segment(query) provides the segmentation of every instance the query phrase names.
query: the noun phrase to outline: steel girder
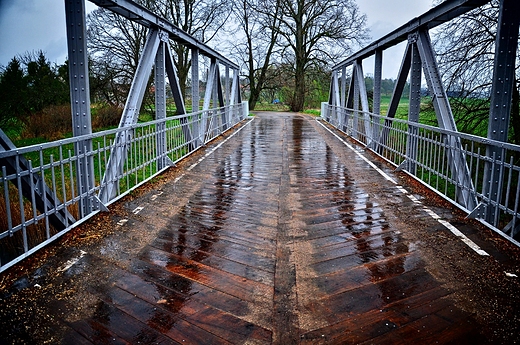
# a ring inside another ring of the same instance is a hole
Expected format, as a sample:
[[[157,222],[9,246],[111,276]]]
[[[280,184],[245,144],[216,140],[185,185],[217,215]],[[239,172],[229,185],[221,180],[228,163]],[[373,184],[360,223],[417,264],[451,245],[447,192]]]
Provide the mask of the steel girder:
[[[132,125],[137,123],[139,112],[147,85],[149,76],[153,66],[155,66],[156,106],[156,119],[166,118],[166,112],[165,77],[168,77],[178,115],[186,113],[185,107],[180,88],[177,75],[168,41],[168,37],[163,31],[152,29],[148,32],[147,40],[124,108],[119,127],[128,129],[117,134],[106,169],[99,195],[101,201],[105,204],[117,195],[117,177],[122,173],[127,157],[129,145],[133,137]],[[173,164],[166,154],[166,140],[165,123],[159,123],[157,127],[157,149],[158,169],[161,170]],[[192,135],[187,118],[181,118],[181,128],[186,141],[191,143]]]
[[[433,28],[478,7],[490,2],[492,0],[447,0],[422,15],[412,20],[381,38],[375,41],[366,47],[334,66],[333,70],[338,70],[343,66],[347,66],[352,64],[356,61],[365,59],[373,55],[378,51],[384,50],[407,40],[410,34],[419,30],[428,30]],[[513,2],[516,0],[510,0]]]
[[[151,29],[148,33],[144,49],[137,67],[136,74],[133,80],[120,122],[119,128],[127,128],[127,130],[117,133],[106,168],[99,195],[101,201],[106,204],[117,195],[118,182],[118,176],[122,173],[124,165],[126,161],[130,143],[133,137],[133,133],[131,126],[137,122],[140,109],[146,88],[149,76],[153,66],[156,55],[160,45],[159,31]]]
[[[410,123],[418,123],[419,119],[421,98],[421,80],[422,76],[421,71],[422,64],[418,49],[416,44],[412,44],[411,55],[412,55],[410,77],[410,85],[409,106],[408,119]],[[418,142],[418,128],[411,125],[409,125],[408,132],[408,140],[406,150],[407,162],[407,170],[415,175],[416,173],[416,166],[415,162],[417,158]]]
[[[161,29],[168,33],[170,39],[180,43],[192,49],[197,49],[199,53],[213,59],[217,59],[222,64],[234,69],[238,70],[239,67],[234,63],[210,47],[198,40],[163,18],[153,13],[149,9],[130,0],[88,0],[100,7],[110,9],[112,12],[117,13],[129,20],[136,22],[148,28]]]
[[[192,107],[192,111],[198,119],[201,116],[198,114],[200,106],[199,107],[200,99],[200,93],[199,86],[200,88],[199,77],[199,50],[195,48],[191,50],[191,85]],[[195,121],[192,128],[195,148],[202,145],[202,141],[200,135],[200,126],[199,121]]]
[[[84,1],[70,0],[66,0],[65,5],[67,29],[67,33],[69,68],[69,75],[72,119],[73,135],[78,136],[87,135],[92,133],[90,105],[90,97],[88,64],[86,30],[85,7]],[[88,194],[94,187],[94,167],[93,158],[88,153],[92,151],[92,139],[85,139],[74,144],[75,155],[84,159],[78,159],[76,164],[77,174],[77,187],[80,198],[79,205],[80,217],[90,214],[94,210],[99,208],[99,204],[93,200],[94,196]]]
[[[166,60],[166,49],[165,44],[161,41],[156,56],[154,69],[155,71],[155,112],[157,120],[164,119],[166,118]],[[160,170],[168,166],[167,157],[166,126],[166,122],[161,122],[155,125],[157,134],[156,136],[157,158],[157,169]]]
[[[501,0],[495,50],[493,78],[490,113],[489,117],[487,138],[497,141],[508,142],[508,137],[512,100],[512,92],[514,85],[520,18],[520,4],[518,0]],[[483,193],[489,201],[484,212],[484,217],[488,223],[496,224],[498,220],[498,206],[502,197],[502,185],[504,177],[503,165],[492,162],[505,160],[505,150],[500,147],[488,145],[486,149],[486,155],[491,159],[486,163],[484,179],[485,183]],[[513,237],[520,231],[520,226],[515,229],[511,229]],[[512,227],[508,225],[506,229]]]
[[[430,91],[438,123],[440,128],[452,131],[457,133],[457,129],[446,92],[443,86],[441,76],[437,64],[434,51],[427,31],[418,31],[417,46],[425,75],[426,82]],[[456,192],[458,200],[467,209],[471,211],[477,207],[477,202],[475,190],[460,139],[450,136],[446,136],[445,141],[448,147],[447,154],[448,163],[454,179],[456,180],[458,188]]]
[[[210,66],[207,77],[206,88],[204,98],[203,109],[200,134],[201,136],[201,142],[206,145],[207,139],[207,134],[212,126],[213,119],[214,117],[212,116],[208,125],[208,112],[211,106],[211,102],[213,97],[216,82],[217,64],[216,59],[211,59]]]
[[[384,145],[388,137],[388,134],[407,80],[410,71],[412,69],[409,114],[409,122],[419,122],[420,100],[421,68],[424,70],[425,78],[431,93],[437,119],[440,128],[456,132],[457,128],[446,93],[444,89],[431,43],[428,32],[424,30],[419,30],[409,35],[409,39],[392,96],[385,121],[385,125],[380,135],[372,133],[379,126],[371,126],[363,72],[360,60],[353,61],[353,75],[347,101],[347,107],[353,107],[354,111],[359,111],[359,101],[364,114],[365,130],[367,137],[367,146],[371,146],[378,151],[378,142],[370,142],[376,138],[380,138],[380,143]],[[457,198],[462,205],[471,211],[477,207],[477,200],[473,184],[460,140],[446,135],[447,157],[453,178],[457,185]],[[407,158],[398,169],[405,168],[413,173],[416,168],[414,162],[417,155],[417,129],[412,124],[408,130],[409,135],[406,154]],[[355,116],[353,126],[357,131],[357,122]],[[331,91],[336,89],[334,78]],[[329,101],[337,99],[335,95]],[[380,64],[378,60],[376,67]]]

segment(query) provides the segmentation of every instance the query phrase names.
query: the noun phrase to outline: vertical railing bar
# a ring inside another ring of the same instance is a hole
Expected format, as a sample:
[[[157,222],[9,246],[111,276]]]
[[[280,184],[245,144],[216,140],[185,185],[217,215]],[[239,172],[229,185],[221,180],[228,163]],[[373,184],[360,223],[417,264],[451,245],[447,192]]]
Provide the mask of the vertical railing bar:
[[[10,204],[10,197],[9,193],[6,166],[2,166],[3,188],[4,186],[4,195],[6,207],[7,217],[8,229],[10,237],[11,236],[13,236],[13,228],[11,211]]]
[[[57,190],[56,183],[54,160],[54,156],[52,153],[50,156],[51,180],[52,180],[52,190],[54,197],[54,208],[53,212],[56,213],[58,208],[57,200],[58,200]]]
[[[102,161],[101,157],[102,153],[101,146],[101,144],[98,140],[97,145],[97,153],[98,169],[98,173],[100,180],[100,186],[101,184],[101,180],[103,176],[102,169]],[[103,152],[106,152],[105,148],[103,148]],[[97,183],[94,183],[94,187],[96,184]]]
[[[48,216],[49,216],[48,212],[49,208],[47,198],[45,187],[45,173],[44,164],[43,153],[43,149],[40,145],[39,152],[40,164],[41,186],[39,186],[43,200],[44,206],[44,215],[46,227],[46,234],[47,238],[50,238],[50,226]]]
[[[495,212],[493,221],[493,225],[496,226],[498,222],[498,206],[500,201],[496,199],[496,205],[493,205],[492,195],[490,195],[490,207],[494,207],[495,208]],[[494,180],[495,171],[495,167],[497,163],[496,155],[496,151],[494,151],[492,157],[492,167],[490,183],[490,189],[487,190],[491,190],[491,186]],[[501,157],[503,157],[502,154]]]
[[[107,137],[105,136],[103,136],[103,144],[104,150],[103,154],[104,158],[103,160],[104,164],[104,168],[103,171],[107,171],[107,142],[106,144]],[[101,174],[100,177],[100,189],[104,188],[106,186],[104,185],[103,184],[103,175],[105,174]],[[109,139],[109,146],[111,149],[112,145],[112,141],[113,140]]]
[[[17,183],[19,202],[21,222],[23,240],[24,250],[25,254],[29,250],[28,246],[28,242],[26,226],[25,219],[25,212],[23,199],[22,188],[20,165],[19,159],[19,155],[16,155],[15,161],[16,167]]]
[[[514,210],[513,211],[512,230],[513,235],[514,233],[514,232],[516,228],[517,219],[519,215],[518,208],[519,210],[520,196],[520,183],[517,183],[516,193]],[[520,180],[520,170],[518,173],[518,178],[516,179]]]
[[[511,156],[510,159],[510,164],[508,176],[508,181],[506,189],[506,194],[504,204],[506,212],[507,212],[508,208],[510,193],[510,188],[512,181],[512,173],[513,169],[512,168],[514,163],[513,156]]]
[[[28,160],[29,175],[31,194],[31,201],[33,213],[33,218],[35,223],[38,223],[38,219],[36,201],[35,193],[34,176],[33,171],[32,160]]]
[[[434,142],[436,149],[436,156],[437,156],[435,160],[437,164],[435,171],[435,175],[437,176],[436,180],[436,190],[439,190],[439,181],[441,177],[440,174],[441,163],[440,158],[442,154],[442,149],[439,144],[439,137],[437,136],[435,136],[435,142]]]
[[[61,144],[59,147],[60,164],[61,180],[63,197],[62,200],[63,212],[65,220],[65,227],[66,229],[69,225],[69,220],[67,214],[67,207],[66,209],[67,201],[67,191],[65,182],[65,178],[63,158],[63,147]]]
[[[71,200],[73,200],[75,199],[75,195],[74,180],[73,167],[72,152],[69,148],[68,152],[69,168],[70,180],[71,186],[70,191],[71,189]]]

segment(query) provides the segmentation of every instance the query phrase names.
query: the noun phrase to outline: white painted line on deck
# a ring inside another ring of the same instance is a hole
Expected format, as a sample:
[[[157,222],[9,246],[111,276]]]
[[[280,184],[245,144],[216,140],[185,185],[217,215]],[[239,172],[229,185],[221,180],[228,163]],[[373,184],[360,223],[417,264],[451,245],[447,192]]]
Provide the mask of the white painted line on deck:
[[[190,171],[193,169],[205,159],[213,153],[224,144],[248,125],[254,120],[254,116],[252,119],[243,126],[233,133],[231,135],[209,151],[202,157],[196,162],[190,166],[185,170]],[[174,179],[174,183],[178,182],[179,180],[185,176],[185,173]]]
[[[427,207],[422,204],[422,202],[412,195],[403,187],[399,185],[396,180],[395,180],[371,162],[352,146],[332,131],[319,121],[317,120],[319,124],[333,135],[360,157],[372,167],[387,180],[395,184],[397,189],[402,193],[407,196],[410,200],[416,204],[419,204],[423,206],[423,210],[434,219],[436,220],[450,231],[478,254],[482,256],[490,256],[487,252],[483,250],[475,243],[471,240],[459,230],[451,224],[443,219],[433,211]]]
[[[78,257],[74,258],[71,259],[64,263],[64,265],[60,268],[58,268],[58,272],[62,272],[66,271],[79,261],[79,260],[87,254],[88,253],[80,249],[80,254]]]
[[[127,220],[129,219],[121,219],[118,223],[117,221],[117,225],[122,226],[129,221]]]
[[[158,192],[157,194],[155,194],[151,197],[151,201],[153,201],[157,199],[157,197],[163,194],[163,191]]]
[[[136,208],[132,211],[134,214],[137,214],[142,210],[145,208],[142,206],[140,206]]]
[[[366,158],[363,154],[358,151],[351,145],[345,141],[319,121],[317,121],[320,125],[328,131],[338,139],[345,145],[355,153],[368,164],[378,172],[387,180],[396,185],[398,184],[396,180],[395,180],[383,171],[380,169],[373,163]]]

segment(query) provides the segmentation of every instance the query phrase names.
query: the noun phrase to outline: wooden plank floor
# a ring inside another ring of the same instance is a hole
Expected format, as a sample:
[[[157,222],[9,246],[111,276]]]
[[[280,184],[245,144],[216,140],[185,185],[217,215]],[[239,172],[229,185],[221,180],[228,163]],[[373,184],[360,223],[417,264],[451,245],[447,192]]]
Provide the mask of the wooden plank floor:
[[[3,339],[41,343],[46,341],[76,344],[275,344],[483,344],[496,340],[492,334],[493,321],[483,325],[477,302],[470,288],[457,278],[465,268],[465,264],[458,265],[457,261],[484,266],[497,261],[477,255],[376,172],[369,165],[331,136],[310,117],[287,114],[259,114],[256,119],[244,127],[220,148],[175,179],[135,200],[124,202],[124,212],[112,213],[107,226],[114,232],[97,243],[72,250],[70,256],[77,259],[67,270],[63,265],[69,258],[61,259],[62,266],[44,269],[50,277],[33,301],[42,307],[32,321],[18,317],[17,326],[13,326],[15,302],[23,300],[23,289],[4,295],[2,321]],[[424,233],[446,240],[435,249]],[[516,309],[517,289],[508,296]],[[459,256],[442,261],[447,255]],[[473,269],[475,275],[483,272]]]

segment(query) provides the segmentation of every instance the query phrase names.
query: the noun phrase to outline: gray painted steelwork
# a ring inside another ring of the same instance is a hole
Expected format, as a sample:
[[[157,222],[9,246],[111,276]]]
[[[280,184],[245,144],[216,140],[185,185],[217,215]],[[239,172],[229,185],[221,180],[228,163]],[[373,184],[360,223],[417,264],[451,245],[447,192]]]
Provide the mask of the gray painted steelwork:
[[[375,54],[376,51],[381,51],[405,41],[408,40],[408,35],[419,30],[419,29],[428,30],[433,28],[465,13],[471,10],[490,2],[492,0],[447,0],[424,14],[410,21],[406,24],[377,40],[333,67],[334,70],[339,69],[343,66],[348,66],[360,59],[362,60]]]
[[[508,137],[512,98],[512,92],[515,80],[515,66],[517,51],[520,20],[520,2],[516,0],[500,0],[499,24],[497,32],[491,100],[491,105],[488,126],[488,138],[507,143]],[[500,202],[504,195],[502,195],[503,173],[501,165],[487,162],[485,172],[486,187],[485,192],[490,201],[490,205],[483,211],[488,222],[498,222]],[[493,161],[502,161],[506,158],[503,149],[495,146],[487,146],[487,156],[491,157]],[[520,231],[520,221],[515,217],[510,225],[514,235]]]
[[[138,4],[130,0],[88,0],[100,7],[106,8],[130,20],[138,23],[148,28],[159,28],[165,31],[169,34],[169,38],[192,49],[198,49],[199,53],[211,58],[216,58],[222,64],[234,69],[240,68],[236,64],[205,44],[198,40],[163,18],[155,14],[145,7]]]
[[[494,227],[499,227],[509,236],[515,236],[520,230],[520,217],[518,210],[520,189],[513,184],[520,179],[520,169],[515,165],[511,154],[520,150],[515,144],[506,148],[518,42],[520,2],[513,0],[501,0],[495,59],[492,96],[488,135],[487,139],[478,140],[471,138],[472,145],[479,146],[478,151],[469,150],[463,140],[468,140],[458,131],[430,40],[429,29],[489,2],[474,0],[448,0],[359,51],[334,67],[328,105],[323,116],[326,120],[394,163],[400,168],[421,180],[420,172],[449,180],[450,188],[443,191],[433,184],[429,186],[468,212],[470,217],[475,217]],[[408,42],[386,116],[376,116],[380,108],[380,80],[383,50],[406,40]],[[439,128],[430,138],[423,139],[421,132],[425,130],[419,123],[421,95],[421,68],[432,99]],[[361,67],[362,59],[376,54],[375,71],[374,114],[368,116],[363,105],[363,116],[359,112],[359,102],[364,103],[364,80]],[[395,115],[410,72],[410,102],[408,112],[408,121],[396,120]],[[351,65],[353,70],[347,101],[344,106],[344,88],[339,95],[335,75]],[[394,128],[406,122],[407,132],[396,134]],[[341,114],[350,114],[354,117],[346,121]],[[429,165],[421,161],[429,154]],[[503,221],[510,222],[504,227]],[[477,191],[477,184],[481,190]]]
[[[65,5],[67,28],[68,54],[69,60],[69,76],[71,103],[73,135],[78,136],[87,135],[92,133],[90,106],[90,97],[86,30],[85,7],[84,1],[66,0]],[[93,187],[94,175],[94,170],[93,161],[89,158],[85,154],[93,149],[91,140],[87,139],[85,141],[76,143],[75,147],[75,151],[78,156],[85,155],[85,159],[80,159],[75,163],[78,165],[77,170],[81,172],[78,176],[77,185],[78,193],[81,197],[80,206],[80,212],[82,217],[90,213],[97,207],[92,195],[87,192]]]
[[[22,237],[22,251],[12,257],[0,256],[0,272],[11,266],[65,233],[80,222],[84,221],[121,197],[152,178],[195,150],[244,119],[248,105],[241,103],[238,66],[207,46],[146,9],[130,1],[92,1],[149,28],[148,35],[129,93],[118,129],[92,134],[88,77],[88,65],[85,36],[85,8],[83,0],[65,0],[74,138],[23,148],[16,148],[6,139],[0,150],[0,186],[3,190],[1,197],[9,209],[6,215],[8,227],[0,233],[0,240]],[[193,112],[188,114],[180,88],[169,43],[170,38],[192,49],[192,94]],[[154,77],[156,120],[145,124],[137,124],[137,118],[153,66]],[[211,102],[205,102],[204,111],[199,111],[199,53],[212,59],[212,71],[206,92],[215,109],[211,109]],[[176,109],[176,115],[168,117],[166,103],[166,77],[171,88]],[[222,88],[218,65],[226,67],[226,85]],[[38,233],[40,224],[44,224],[44,235],[28,236],[27,227]],[[33,161],[25,159],[24,155],[39,155],[39,166],[33,167]],[[18,204],[19,210],[32,210],[15,215],[9,206],[14,203]],[[231,91],[228,82],[230,68],[233,72]],[[7,187],[12,183],[16,188],[16,195]],[[70,214],[77,209],[78,213],[77,220]]]

